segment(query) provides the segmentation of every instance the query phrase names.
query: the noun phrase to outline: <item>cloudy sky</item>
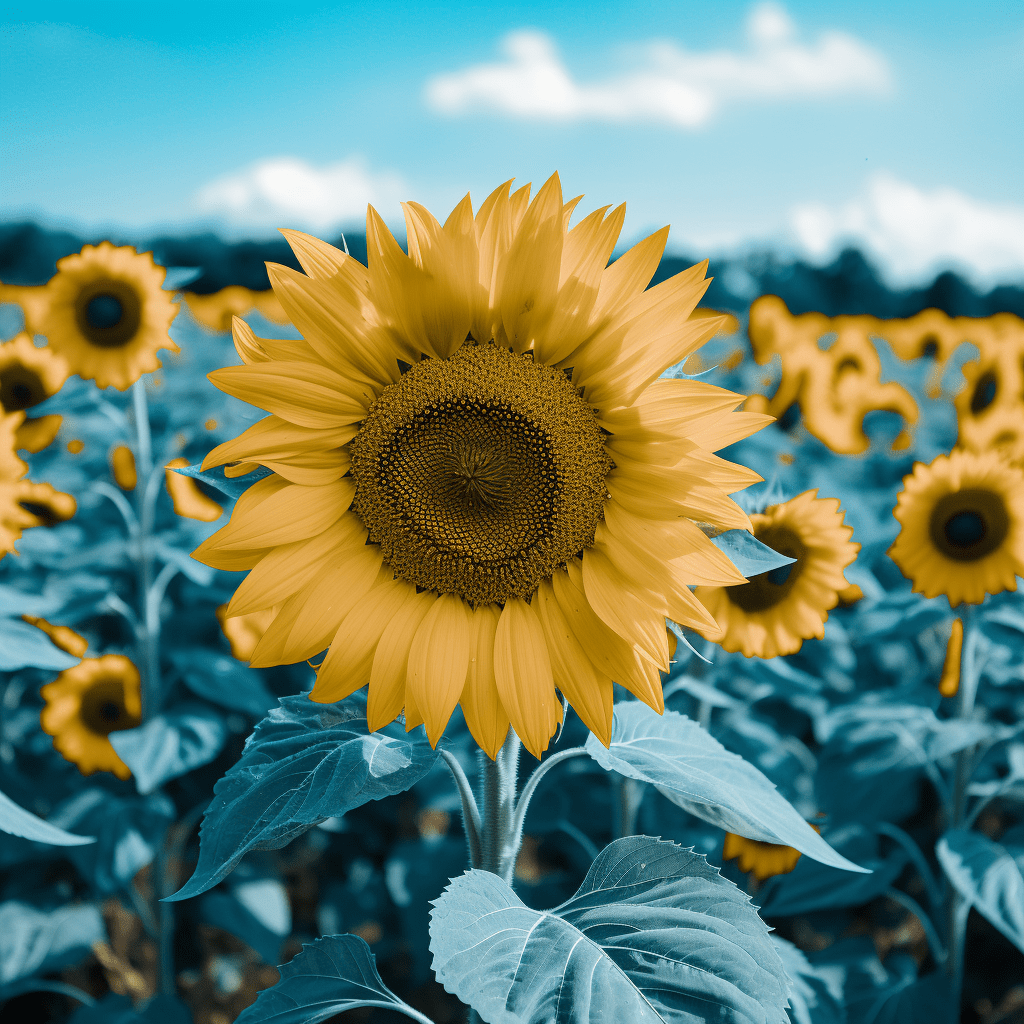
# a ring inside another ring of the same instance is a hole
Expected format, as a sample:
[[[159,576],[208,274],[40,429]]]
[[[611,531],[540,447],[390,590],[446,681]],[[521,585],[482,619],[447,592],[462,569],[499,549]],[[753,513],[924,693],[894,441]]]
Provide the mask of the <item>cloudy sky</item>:
[[[0,220],[32,216],[48,224],[137,232],[211,225],[236,236],[263,237],[280,225],[327,232],[363,224],[367,201],[398,225],[400,199],[419,199],[442,218],[468,189],[477,202],[506,178],[539,183],[558,169],[567,196],[586,193],[580,212],[626,199],[628,238],[670,223],[672,249],[698,256],[771,247],[826,261],[847,239],[859,242],[894,282],[921,281],[942,266],[956,266],[980,283],[1024,279],[1024,10],[1018,1],[901,3],[897,0],[863,0],[854,5],[800,2],[626,4],[601,0],[494,5],[282,3],[180,0],[174,3],[0,3]]]

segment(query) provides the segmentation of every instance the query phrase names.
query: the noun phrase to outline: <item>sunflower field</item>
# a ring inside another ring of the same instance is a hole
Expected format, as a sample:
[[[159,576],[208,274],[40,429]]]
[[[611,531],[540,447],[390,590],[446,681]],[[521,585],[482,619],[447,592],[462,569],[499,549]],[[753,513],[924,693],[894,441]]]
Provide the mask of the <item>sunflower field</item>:
[[[328,243],[296,231],[267,246],[165,238],[140,246],[46,234],[25,224],[0,230],[0,1021],[93,1024],[369,1022],[851,1024],[1024,1021],[1024,452],[1024,290],[1008,286],[981,296],[950,273],[922,292],[891,292],[854,251],[823,271],[762,257],[713,266],[664,256],[668,229],[622,247],[623,206],[576,217],[555,175],[535,191],[501,186],[477,206],[467,196],[444,221],[408,202],[403,242],[370,207],[365,234]]]

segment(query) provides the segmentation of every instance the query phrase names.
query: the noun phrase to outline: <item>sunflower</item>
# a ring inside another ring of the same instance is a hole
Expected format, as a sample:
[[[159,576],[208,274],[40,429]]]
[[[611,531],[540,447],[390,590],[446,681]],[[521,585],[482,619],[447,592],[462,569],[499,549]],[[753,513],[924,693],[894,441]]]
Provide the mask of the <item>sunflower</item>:
[[[494,758],[510,726],[538,758],[562,718],[556,686],[602,742],[610,742],[613,679],[660,712],[663,708],[660,674],[670,663],[665,619],[710,630],[715,623],[687,587],[693,583],[734,583],[744,579],[695,524],[749,529],[749,519],[728,495],[761,478],[711,454],[769,422],[762,415],[733,412],[743,397],[695,380],[658,378],[718,331],[718,318],[688,319],[707,287],[706,262],[645,291],[662,255],[668,229],[648,237],[608,267],[625,211],[600,209],[567,230],[574,202],[563,205],[557,174],[529,201],[529,185],[510,196],[507,183],[490,195],[474,216],[468,195],[442,226],[420,204],[405,203],[409,253],[402,250],[372,206],[367,215],[368,267],[309,235],[284,232],[308,276],[269,264],[274,291],[305,340],[258,340],[243,320],[234,320],[235,343],[245,365],[214,371],[209,378],[223,391],[265,408],[272,414],[209,454],[203,468],[239,461],[258,463],[274,471],[240,496],[229,523],[200,547],[195,557],[219,568],[252,570],[229,603],[230,618],[282,605],[252,655],[254,667],[293,662],[330,648],[318,671],[311,699],[332,703],[368,684],[368,726],[379,729],[404,711],[407,730],[424,723],[434,745],[460,702],[473,737]]]
[[[25,529],[41,526],[53,526],[74,516],[77,506],[73,496],[57,491],[49,483],[36,483],[27,479],[15,480],[0,479],[0,557],[15,550],[15,544]]]
[[[79,254],[67,256],[57,263],[58,272],[47,285],[49,303],[38,329],[47,336],[50,346],[66,358],[71,370],[86,379],[94,379],[99,387],[113,386],[123,391],[143,374],[160,368],[157,349],[179,350],[167,331],[178,309],[169,292],[162,291],[165,269],[155,265],[151,253],[138,254],[132,246],[116,247],[106,241],[97,246],[85,246]]]
[[[97,659],[87,659],[60,674],[56,680],[40,689],[46,704],[41,713],[41,728],[54,738],[54,747],[69,761],[77,765],[84,776],[98,771],[110,771],[122,779],[129,779],[132,773],[116,753],[108,738],[110,732],[138,727],[141,720],[140,676],[135,666],[126,656],[106,655]]]
[[[165,484],[172,501],[175,512],[180,516],[206,522],[213,522],[223,514],[222,506],[202,492],[195,480],[174,471],[178,468],[184,468],[190,464],[184,456],[169,461],[165,468]]]
[[[722,856],[723,860],[737,859],[740,870],[746,873],[752,872],[759,881],[778,875],[789,873],[794,869],[801,856],[800,852],[791,847],[754,840],[735,834],[727,832],[724,839]]]
[[[47,347],[37,348],[27,333],[22,333],[0,346],[0,407],[9,412],[26,410],[44,401],[59,391],[68,375],[66,361]],[[52,442],[62,422],[60,414],[51,414],[46,416],[25,420],[16,432],[15,447],[37,453]]]
[[[945,593],[951,605],[980,603],[986,595],[1016,589],[1016,576],[1024,574],[1024,472],[1001,459],[997,453],[977,454],[955,449],[950,455],[937,457],[930,465],[917,463],[912,474],[906,476],[893,513],[902,528],[888,553],[906,577],[913,581],[913,589],[929,598]]]
[[[128,491],[134,490],[138,481],[137,469],[134,454],[131,448],[124,445],[117,445],[110,451],[110,461],[111,471],[115,481],[121,489]]]
[[[184,302],[197,322],[216,332],[230,332],[233,316],[243,316],[254,308],[268,320],[275,323],[287,323],[288,319],[273,291],[254,291],[241,286],[233,285],[209,294],[183,293]]]
[[[754,534],[762,543],[797,561],[754,577],[739,586],[698,586],[696,594],[716,620],[723,637],[717,641],[729,652],[741,651],[746,657],[768,658],[797,652],[806,638],[822,638],[829,610],[836,605],[849,586],[843,570],[853,562],[861,545],[850,540],[852,528],[845,525],[838,499],[818,498],[816,490],[809,490],[782,504],[767,507],[763,513],[750,516]]]
[[[233,657],[244,662],[249,662],[257,645],[280,609],[279,605],[272,608],[234,617],[227,617],[227,603],[216,608],[216,615],[222,631],[229,642]]]

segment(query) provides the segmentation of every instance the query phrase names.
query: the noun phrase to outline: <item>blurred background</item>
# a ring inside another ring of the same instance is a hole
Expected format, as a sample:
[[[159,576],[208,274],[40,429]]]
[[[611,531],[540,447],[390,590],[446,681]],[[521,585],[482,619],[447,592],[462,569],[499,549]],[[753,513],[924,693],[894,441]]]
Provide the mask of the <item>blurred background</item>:
[[[299,227],[330,238],[361,235],[369,202],[400,232],[400,200],[416,199],[442,218],[468,190],[477,204],[503,180],[540,183],[558,169],[567,195],[586,194],[577,217],[600,205],[629,201],[623,244],[670,223],[669,255],[713,259],[725,278],[708,298],[743,306],[784,268],[819,268],[891,291],[926,292],[944,270],[975,296],[1024,280],[1024,138],[1024,16],[1018,3],[743,3],[628,5],[607,2],[494,5],[259,3],[34,3],[4,3],[0,157],[0,281],[37,285],[52,275],[54,259],[102,237],[158,249],[158,260],[204,267],[200,293],[234,283],[266,288],[261,262],[284,254],[236,244],[273,240],[278,226]],[[970,309],[949,298],[949,278],[930,304],[973,315],[1017,307],[1007,298]],[[888,309],[866,310],[882,315],[914,312],[917,300]],[[843,250],[857,250],[864,258],[836,262]]]

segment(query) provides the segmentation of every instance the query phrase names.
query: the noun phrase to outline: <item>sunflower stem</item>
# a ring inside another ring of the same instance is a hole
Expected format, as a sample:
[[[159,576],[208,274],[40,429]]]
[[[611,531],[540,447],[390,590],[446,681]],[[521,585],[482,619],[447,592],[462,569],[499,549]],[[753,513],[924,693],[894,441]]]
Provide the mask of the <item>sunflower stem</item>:
[[[463,820],[469,851],[471,868],[481,868],[481,822],[479,810],[470,783],[458,759],[449,751],[442,749],[441,754],[453,777],[461,799]]]
[[[494,761],[481,751],[482,801],[481,826],[481,868],[496,874],[510,884],[521,840],[521,824],[517,825],[516,798],[520,740],[511,728]]]
[[[948,954],[945,966],[950,978],[951,996],[950,1003],[951,1021],[960,1020],[964,965],[964,939],[970,906],[950,883],[947,877],[945,881],[945,894]],[[980,635],[971,606],[961,605],[960,612],[964,626],[964,641],[962,650],[960,680],[957,693],[956,718],[964,722],[973,718],[980,675],[980,667],[977,652]],[[954,758],[954,770],[946,816],[946,828],[959,828],[965,824],[968,790],[975,747],[958,751]]]

